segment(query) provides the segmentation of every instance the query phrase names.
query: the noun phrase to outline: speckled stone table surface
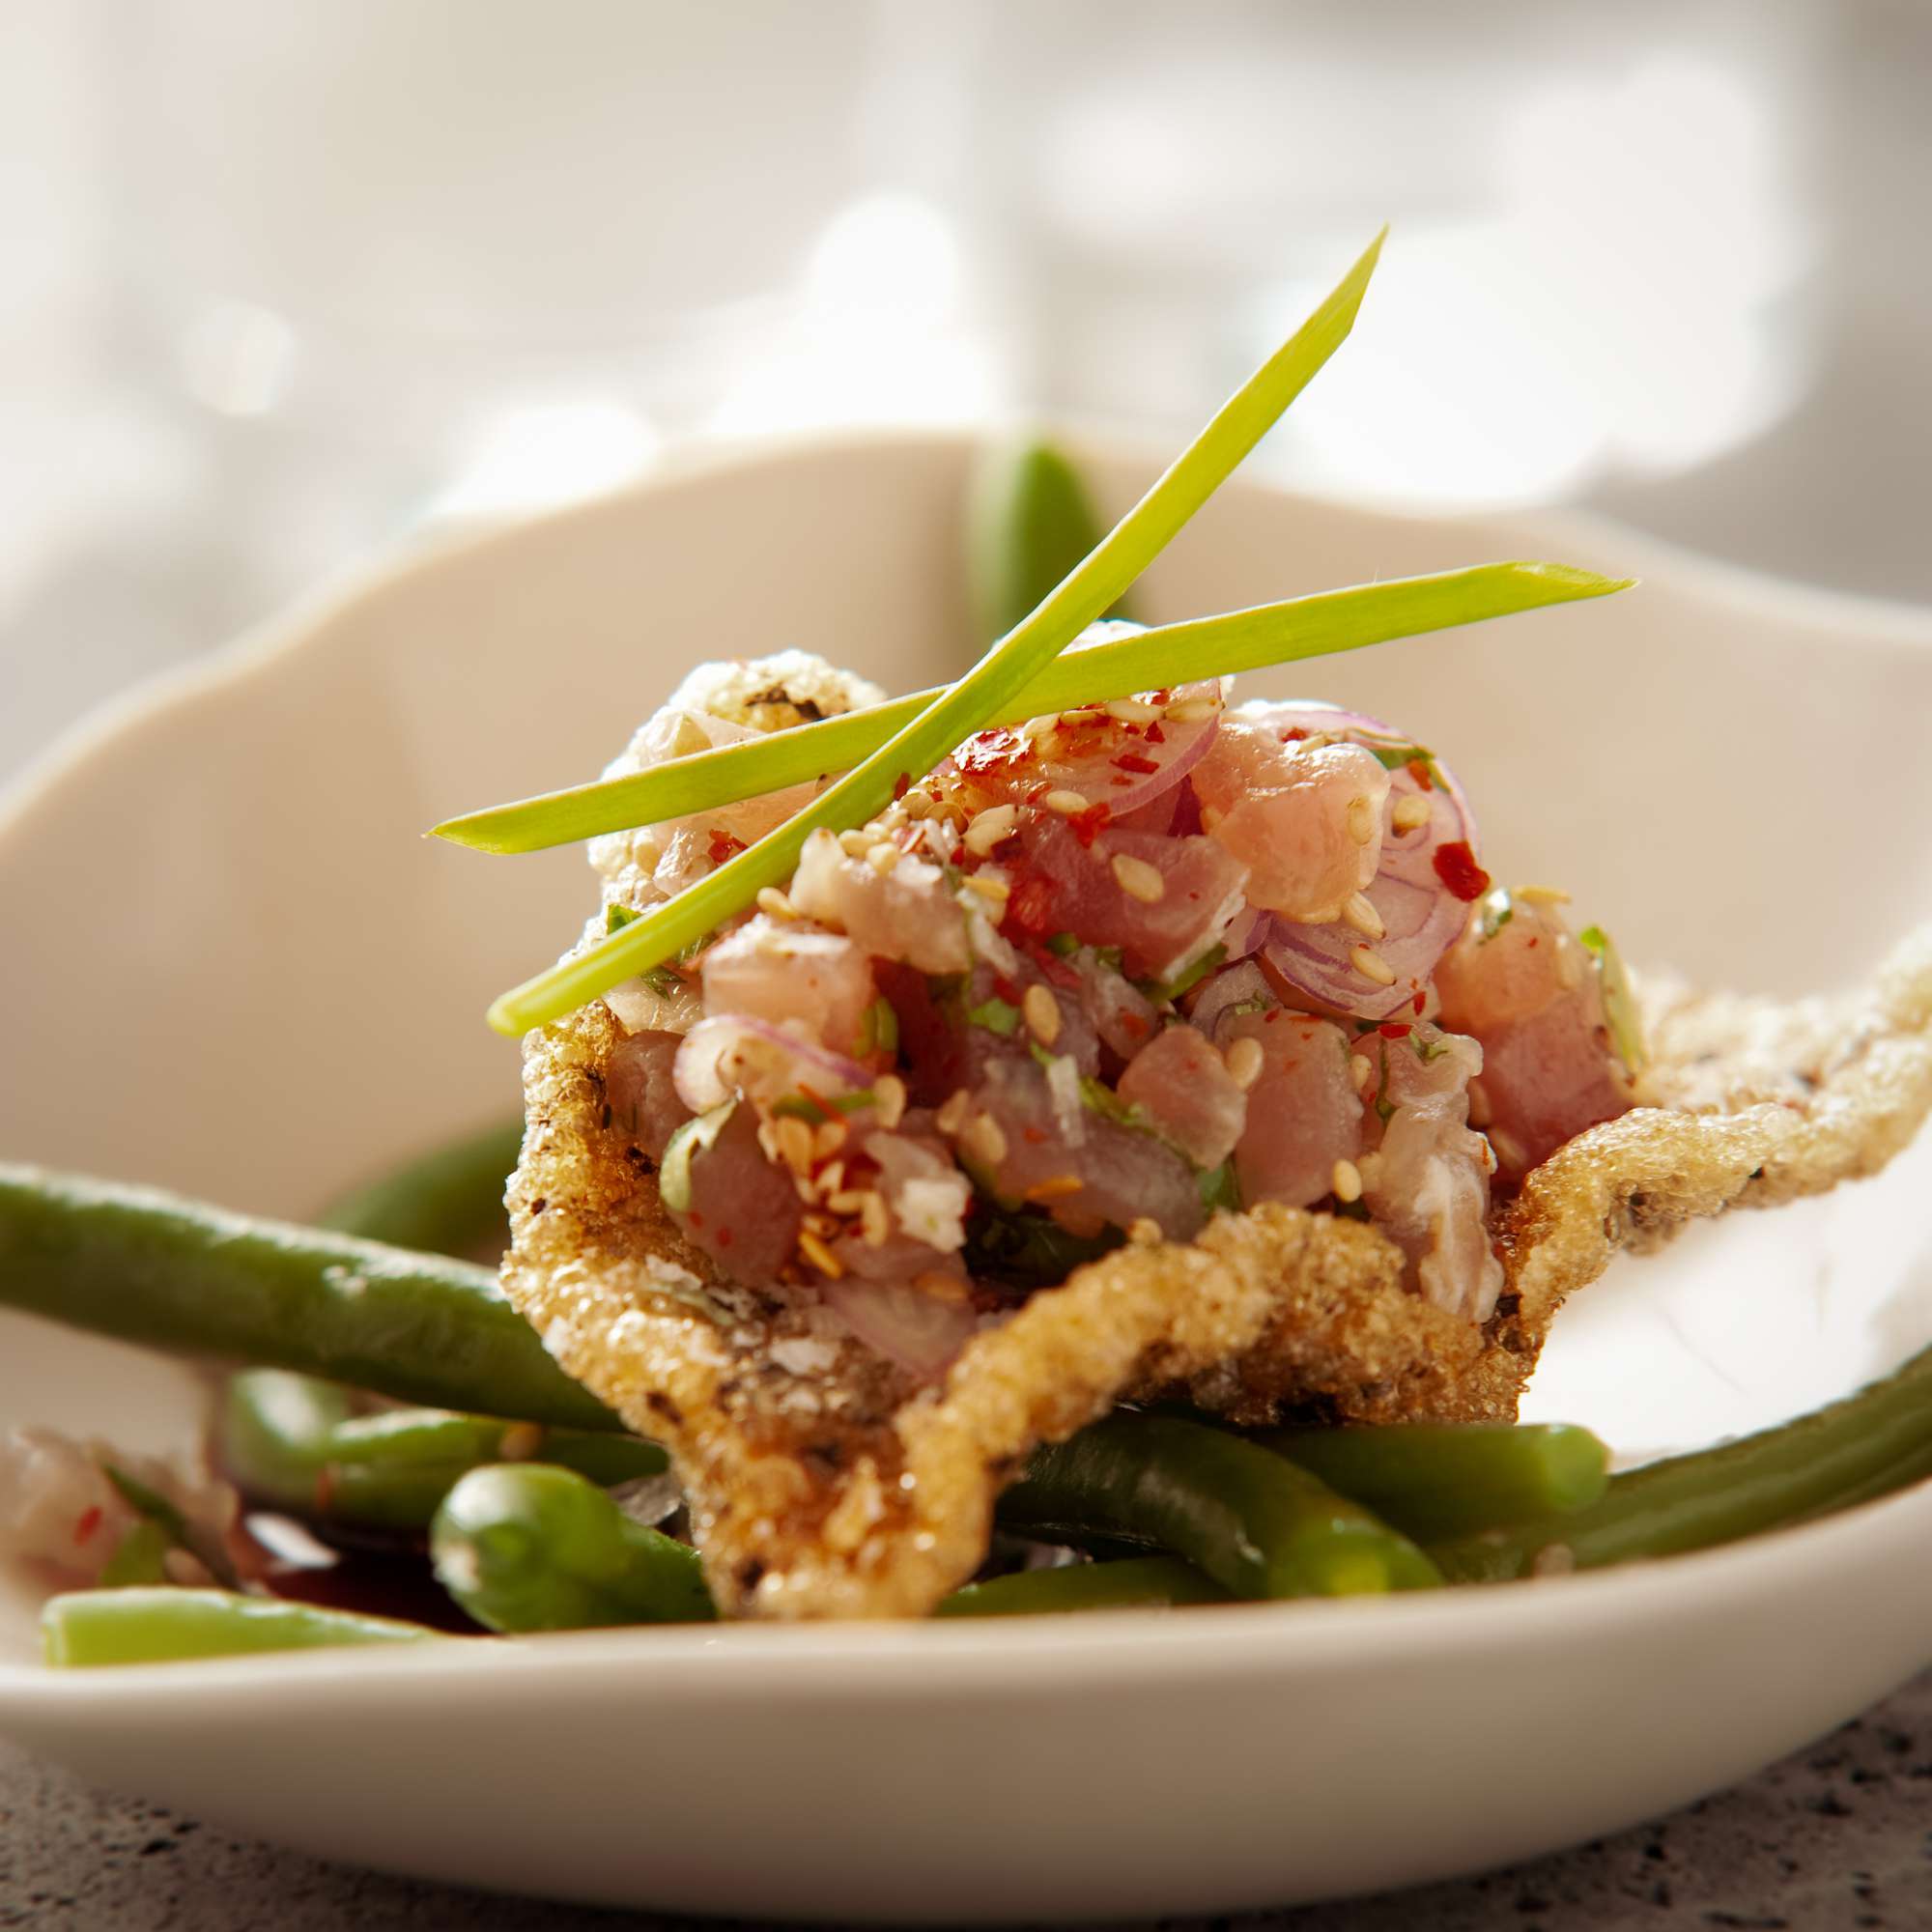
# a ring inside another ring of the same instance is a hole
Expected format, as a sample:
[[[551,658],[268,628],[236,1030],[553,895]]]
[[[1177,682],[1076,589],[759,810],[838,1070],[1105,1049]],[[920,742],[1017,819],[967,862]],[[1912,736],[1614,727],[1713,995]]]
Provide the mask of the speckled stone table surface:
[[[1480,1877],[1379,1897],[1219,1919],[1162,1921],[1174,1932],[1923,1932],[1932,1927],[1932,1673],[1867,1715],[1743,1786],[1670,1817],[1559,1856]],[[368,1873],[235,1838],[142,1803],[104,1797],[0,1744],[0,1926],[140,1932],[556,1932],[588,1924],[617,1932],[662,1932],[717,1923],[611,1913],[475,1893]]]

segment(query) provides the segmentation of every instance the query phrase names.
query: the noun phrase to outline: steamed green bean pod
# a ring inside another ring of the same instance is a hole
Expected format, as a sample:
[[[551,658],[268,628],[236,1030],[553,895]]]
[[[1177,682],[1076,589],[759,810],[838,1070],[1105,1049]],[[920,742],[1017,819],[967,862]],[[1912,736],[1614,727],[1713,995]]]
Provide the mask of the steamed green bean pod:
[[[1189,1563],[1175,1557],[1154,1555],[1017,1572],[962,1587],[941,1601],[932,1614],[946,1618],[1059,1614],[1100,1609],[1175,1606],[1230,1601],[1228,1593]]]
[[[438,1578],[466,1612],[493,1631],[514,1633],[710,1620],[715,1614],[695,1548],[630,1520],[601,1489],[566,1468],[541,1463],[497,1465],[474,1470],[456,1483],[438,1510],[431,1530],[431,1554]]]
[[[155,1190],[0,1163],[0,1304],[175,1353],[216,1357],[316,1375],[402,1400],[581,1429],[616,1429],[617,1419],[553,1362],[533,1330],[500,1293],[491,1269],[199,1205]]]
[[[246,1371],[229,1378],[217,1418],[216,1440],[222,1468],[251,1500],[299,1516],[370,1529],[425,1529],[447,1492],[471,1469],[501,1462],[537,1461],[560,1464],[605,1487],[665,1473],[669,1461],[660,1446],[613,1433],[574,1431],[438,1409],[408,1408],[360,1413],[351,1392],[333,1383],[276,1370]]]
[[[1602,1499],[1608,1486],[1608,1449],[1598,1436],[1576,1425],[1398,1424],[1388,1426],[1264,1430],[1248,1438],[1289,1460],[1420,1542],[1457,1536],[1545,1515],[1579,1509]]]
[[[977,633],[983,640],[1003,637],[1037,608],[1092,553],[1103,534],[1081,476],[1063,452],[1044,440],[1024,440],[989,450],[979,466],[969,494],[966,537],[968,585]],[[1107,615],[1124,616],[1124,598]]]
[[[1553,1570],[1586,1569],[1705,1548],[1839,1510],[1932,1477],[1932,1349],[1926,1349],[1892,1375],[1845,1399],[1782,1425],[1708,1449],[1660,1461],[1615,1476],[1602,1501],[1578,1511],[1542,1516],[1509,1527],[1431,1543],[1430,1551],[1450,1581],[1498,1581]]]
[[[338,1198],[316,1218],[319,1227],[401,1248],[466,1259],[491,1259],[506,1242],[508,1230],[504,1205],[506,1179],[518,1162],[524,1123],[519,1120],[499,1124],[439,1149]]]
[[[1183,1557],[1236,1597],[1251,1599],[1356,1594],[1431,1586],[1440,1580],[1433,1564],[1407,1538],[1279,1456],[1214,1428],[1170,1415],[1117,1412],[1063,1443],[1036,1451],[1022,1479],[1000,1498],[998,1516],[1009,1528],[1072,1543],[1093,1535],[1141,1542]]]

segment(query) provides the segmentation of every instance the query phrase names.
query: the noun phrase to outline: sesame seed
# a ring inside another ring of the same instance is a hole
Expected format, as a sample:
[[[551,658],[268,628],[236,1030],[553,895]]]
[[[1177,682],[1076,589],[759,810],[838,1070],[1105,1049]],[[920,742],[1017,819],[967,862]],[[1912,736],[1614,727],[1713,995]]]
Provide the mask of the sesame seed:
[[[1165,716],[1177,725],[1200,722],[1217,713],[1222,708],[1219,699],[1214,697],[1196,697],[1181,700],[1169,706]]]
[[[1083,794],[1075,790],[1062,787],[1049,790],[1041,802],[1047,810],[1063,815],[1078,814],[1088,810],[1089,802]]]
[[[873,1083],[874,1108],[882,1127],[890,1131],[897,1126],[904,1113],[907,1100],[907,1091],[903,1082],[895,1075],[888,1073],[879,1076]]]
[[[774,919],[792,920],[799,916],[787,896],[776,887],[764,887],[756,894],[755,903],[758,909]]]
[[[785,1165],[799,1174],[810,1169],[812,1159],[812,1137],[810,1129],[804,1121],[788,1115],[777,1121],[774,1130],[778,1140],[780,1154]]]
[[[1377,826],[1377,814],[1373,800],[1365,794],[1357,794],[1350,800],[1347,810],[1347,824],[1350,837],[1357,845],[1367,845],[1375,837]]]
[[[1227,1070],[1236,1086],[1244,1092],[1253,1086],[1263,1069],[1264,1055],[1260,1042],[1252,1037],[1242,1037],[1232,1043],[1224,1054]]]
[[[997,1122],[982,1111],[967,1122],[957,1136],[970,1153],[986,1165],[997,1166],[1005,1157],[1009,1150],[1007,1138]]]
[[[863,859],[867,854],[872,841],[867,831],[857,828],[844,830],[838,836],[839,844],[845,856],[856,859]]]
[[[1367,1057],[1352,1053],[1350,1057],[1350,1067],[1352,1080],[1358,1093],[1365,1090],[1374,1072],[1373,1065]]]
[[[1395,805],[1392,815],[1393,829],[1400,834],[1418,829],[1429,822],[1432,814],[1429,801],[1413,795],[1401,798]]]
[[[898,846],[883,840],[871,845],[866,853],[867,862],[881,875],[889,875],[897,864],[901,855]]]
[[[1105,714],[1119,721],[1128,723],[1151,723],[1161,717],[1160,709],[1141,699],[1129,697],[1110,700],[1103,707]]]
[[[520,1422],[506,1428],[499,1438],[497,1454],[500,1461],[517,1462],[533,1460],[543,1448],[544,1432],[541,1426],[527,1422]]]
[[[1350,964],[1357,973],[1376,983],[1385,986],[1395,984],[1396,975],[1381,956],[1363,943],[1351,948],[1350,955]]]
[[[1559,984],[1566,990],[1575,990],[1581,982],[1582,971],[1577,946],[1570,941],[1566,934],[1558,937],[1555,955]]]
[[[962,1088],[955,1091],[935,1112],[935,1123],[942,1132],[949,1134],[956,1133],[963,1122],[971,1099],[968,1092]]]
[[[825,1160],[837,1153],[844,1146],[848,1131],[846,1121],[841,1117],[836,1117],[819,1124],[814,1131],[812,1142],[814,1159]]]
[[[980,873],[967,875],[964,882],[967,888],[978,895],[996,905],[1005,905],[1010,896],[1011,886],[1005,880],[997,876]]]
[[[1342,1158],[1335,1161],[1331,1174],[1332,1190],[1339,1203],[1350,1204],[1360,1199],[1363,1187],[1362,1175],[1353,1160]]]
[[[859,1214],[866,1199],[874,1198],[867,1189],[841,1189],[827,1196],[825,1205],[829,1211],[841,1215]]]
[[[1376,1187],[1380,1181],[1384,1157],[1378,1151],[1362,1154],[1355,1162],[1356,1169],[1365,1190]]]
[[[863,1197],[861,1211],[862,1230],[861,1236],[866,1245],[876,1248],[883,1246],[891,1232],[890,1220],[885,1201],[877,1191],[867,1191]]]
[[[1511,896],[1533,905],[1562,906],[1572,902],[1572,895],[1560,889],[1538,885],[1530,885],[1512,889]]]
[[[1062,1016],[1059,1005],[1045,985],[1036,982],[1028,987],[1023,997],[1022,1009],[1029,1030],[1043,1046],[1051,1047],[1059,1037],[1062,1027]]]
[[[923,790],[914,790],[907,793],[902,803],[907,815],[914,820],[923,820],[931,816],[936,808],[936,803],[932,796]]]
[[[1479,1078],[1472,1078],[1467,1085],[1467,1119],[1470,1125],[1479,1128],[1489,1125],[1492,1118],[1492,1104],[1485,1086]]]
[[[1157,1221],[1150,1217],[1135,1217],[1127,1226],[1128,1240],[1136,1245],[1150,1245],[1157,1243],[1163,1239],[1162,1231]]]
[[[1377,909],[1364,893],[1356,891],[1344,904],[1342,916],[1345,923],[1373,942],[1381,940],[1386,934],[1386,926]]]
[[[798,1242],[799,1250],[812,1265],[829,1278],[835,1280],[841,1278],[845,1271],[843,1264],[819,1236],[809,1230],[801,1233]]]
[[[1111,860],[1111,870],[1116,881],[1130,897],[1142,903],[1156,903],[1165,897],[1166,884],[1163,875],[1149,862],[1130,854],[1116,853]]]
[[[1216,808],[1204,805],[1201,810],[1202,822],[1205,833],[1212,834],[1224,819],[1226,814]]]
[[[964,836],[964,843],[968,851],[982,858],[1012,834],[1017,822],[1017,808],[1009,803],[989,808],[976,814],[969,823]]]
[[[827,1164],[815,1177],[816,1190],[829,1199],[843,1188],[845,1162],[836,1159]]]
[[[1078,1177],[1068,1172],[1039,1180],[1023,1190],[1022,1199],[1029,1203],[1041,1203],[1064,1198],[1081,1191],[1084,1184]]]

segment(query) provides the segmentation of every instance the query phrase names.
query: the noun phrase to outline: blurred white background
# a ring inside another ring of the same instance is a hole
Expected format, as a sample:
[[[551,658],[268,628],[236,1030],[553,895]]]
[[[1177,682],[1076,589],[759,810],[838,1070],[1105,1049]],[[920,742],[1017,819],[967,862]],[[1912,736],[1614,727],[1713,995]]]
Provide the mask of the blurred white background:
[[[1262,455],[1306,488],[1445,510],[1508,503],[1579,503],[1729,559],[1875,595],[1932,601],[1923,482],[1932,420],[1932,8],[1907,0],[740,0],[722,6],[592,0],[9,0],[0,30],[0,776],[130,676],[214,645],[386,542],[564,500],[643,472],[670,444],[847,423],[996,421],[1018,412],[1186,432],[1387,218],[1396,234],[1357,336]]]

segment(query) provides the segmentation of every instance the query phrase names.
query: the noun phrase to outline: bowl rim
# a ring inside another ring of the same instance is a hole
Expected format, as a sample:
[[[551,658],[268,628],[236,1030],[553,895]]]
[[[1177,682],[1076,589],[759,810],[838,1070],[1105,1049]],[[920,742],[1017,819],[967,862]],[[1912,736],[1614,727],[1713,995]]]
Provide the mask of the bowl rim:
[[[946,1660],[948,1690],[1036,1673],[1109,1686],[1142,1670],[1153,1644],[1163,1666],[1202,1682],[1266,1662],[1320,1669],[1369,1645],[1391,1658],[1449,1654],[1486,1655],[1548,1636],[1570,1643],[1633,1618],[1661,1627],[1685,1607],[1688,1593],[1740,1604],[1792,1576],[1897,1537],[1932,1537],[1932,1483],[1817,1521],[1671,1559],[1556,1578],[1512,1595],[1506,1616],[1484,1588],[1365,1601],[1220,1605],[1201,1620],[1124,1610],[1097,1619],[915,1623],[750,1624],[560,1634],[506,1645],[460,1644],[294,1653],[68,1673],[0,1662],[0,1717],[90,1706],[106,1690],[116,1706],[274,1688],[278,1697],[327,1697],[345,1686],[422,1672],[434,1681],[502,1669],[506,1653],[559,1673],[682,1663],[702,1656],[730,1656],[731,1674],[705,1677],[708,1695],[765,1695],[775,1670],[795,1678],[805,1658],[845,1697],[867,1688],[895,1693]],[[635,483],[533,516],[420,535],[341,573],[223,647],[142,678],[71,725],[0,789],[0,844],[30,834],[35,814],[122,742],[303,652],[320,647],[339,620],[406,582],[513,550],[534,533],[625,512],[697,480],[740,470],[853,458],[887,449],[960,450],[991,440],[985,432],[957,429],[843,429],[741,442],[713,440],[671,452]],[[1932,608],[1798,583],[1710,558],[1601,517],[1572,511],[1491,512],[1436,518],[1295,492],[1262,471],[1230,487],[1375,521],[1505,532],[1559,554],[1630,556],[1639,577],[1654,577],[1742,611],[1840,631],[1849,643],[1932,650]],[[1080,456],[1123,467],[1157,466],[1162,453],[1151,438],[1070,428],[1062,440]]]

